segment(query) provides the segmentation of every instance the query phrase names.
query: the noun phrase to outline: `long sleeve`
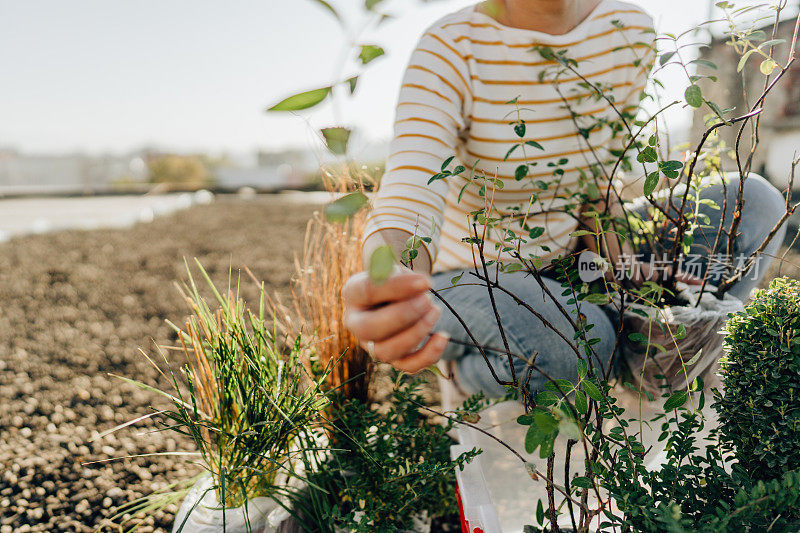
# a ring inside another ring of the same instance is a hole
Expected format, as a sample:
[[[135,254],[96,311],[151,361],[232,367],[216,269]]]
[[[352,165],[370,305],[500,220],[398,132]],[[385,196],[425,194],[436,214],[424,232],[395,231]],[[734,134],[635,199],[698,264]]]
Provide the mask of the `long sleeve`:
[[[426,244],[432,263],[436,261],[449,184],[447,179],[427,184],[431,177],[439,172],[444,161],[458,154],[459,135],[465,128],[466,111],[471,104],[469,81],[470,77],[466,63],[454,42],[440,29],[432,29],[424,34],[415,50],[405,73],[396,110],[396,121],[385,173],[373,201],[373,209],[368,219],[364,239],[381,230],[398,229],[423,237],[432,237],[431,245]],[[457,156],[451,166],[458,165]]]
[[[617,105],[617,109],[627,116],[635,116],[640,110],[642,94],[648,85],[649,78],[656,56],[656,45],[653,33],[643,33],[640,37],[640,42],[646,41],[647,46],[642,53],[637,54],[635,75],[631,82],[630,88],[625,98]],[[618,190],[623,199],[631,199],[642,195],[646,174],[658,168],[655,164],[643,163],[636,161],[636,150],[627,150],[627,157],[631,160],[632,170],[620,172],[621,186]],[[623,151],[631,138],[625,134],[618,134],[611,143],[612,154],[616,151]],[[652,27],[652,20],[649,20],[649,26]],[[631,125],[633,120],[627,119]],[[636,127],[632,126],[635,132]]]

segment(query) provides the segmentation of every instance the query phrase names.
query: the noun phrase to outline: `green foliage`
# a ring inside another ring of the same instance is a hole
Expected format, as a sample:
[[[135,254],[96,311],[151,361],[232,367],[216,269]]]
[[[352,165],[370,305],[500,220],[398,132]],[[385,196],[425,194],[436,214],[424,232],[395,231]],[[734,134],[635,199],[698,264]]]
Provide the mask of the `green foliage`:
[[[754,477],[762,479],[779,478],[785,471],[800,468],[800,361],[800,281],[783,278],[772,280],[768,289],[757,291],[755,297],[745,310],[730,317],[725,329],[725,358],[721,361],[724,384],[724,393],[715,404],[720,416],[722,437],[725,443],[734,450],[735,456],[741,466]]]
[[[325,87],[296,94],[288,97],[278,103],[267,109],[267,111],[295,111],[307,109],[315,106],[322,102],[331,92],[331,87]]]
[[[360,51],[359,55],[359,59],[364,66],[381,56],[385,54],[384,48],[376,45],[362,45]]]
[[[384,414],[358,401],[349,401],[336,413],[330,429],[332,445],[321,465],[309,478],[309,489],[296,497],[295,510],[315,526],[308,531],[331,532],[337,527],[353,532],[395,532],[411,529],[414,517],[425,515],[434,518],[458,513],[455,497],[455,468],[461,468],[480,452],[472,450],[451,461],[450,446],[454,443],[447,433],[453,426],[452,422],[442,425],[430,421],[419,408],[425,401],[420,392],[421,379],[396,376],[396,385],[388,411]],[[464,409],[471,412],[476,406],[465,405]]]
[[[381,246],[374,250],[369,259],[369,275],[371,280],[377,284],[381,284],[387,280],[393,272],[396,265],[396,259],[393,251],[390,246]]]
[[[401,258],[404,263],[409,266],[413,266],[413,262],[419,255],[419,249],[425,244],[430,244],[433,240],[429,237],[421,237],[415,234],[406,241],[404,249],[401,254]]]
[[[328,405],[328,396],[321,390],[328,369],[322,369],[313,377],[306,372],[301,360],[305,348],[299,338],[287,347],[276,335],[272,318],[265,316],[266,296],[262,288],[258,314],[250,311],[231,289],[221,295],[198,263],[200,270],[215,301],[210,305],[202,295],[191,273],[184,294],[193,313],[183,329],[173,325],[185,358],[188,362],[178,374],[172,371],[163,349],[166,372],[158,367],[160,373],[171,381],[172,389],[162,390],[121,376],[124,381],[167,398],[172,406],[153,414],[168,429],[189,437],[194,442],[199,456],[197,460],[212,477],[212,488],[220,503],[227,508],[237,508],[256,496],[278,498],[286,495],[288,480],[302,478],[301,464],[296,457],[300,450],[316,446],[323,409]],[[176,499],[172,493],[182,496],[187,491],[176,484],[175,489],[159,492],[129,506],[127,513],[151,513]],[[127,423],[106,433],[131,425]]]
[[[660,415],[650,423],[661,421],[661,441],[666,441],[667,462],[656,468],[645,468],[645,451],[633,436],[625,436],[621,431],[617,436],[627,443],[632,453],[619,452],[615,468],[607,469],[599,462],[592,467],[602,488],[608,490],[620,512],[605,512],[601,526],[602,530],[623,530],[658,533],[667,531],[672,532],[736,533],[744,531],[798,531],[796,520],[800,506],[800,471],[786,472],[775,480],[765,482],[753,480],[738,468],[726,468],[726,460],[713,436],[702,452],[698,449],[697,434],[703,430],[705,422],[700,411],[682,407],[673,415]],[[617,407],[606,404],[599,407],[604,418],[614,411],[619,418],[624,413]],[[599,444],[601,456],[613,452],[613,447],[594,439]],[[703,405],[705,394],[699,393],[698,404]]]
[[[321,131],[325,140],[327,148],[334,154],[342,155],[346,154],[351,131],[349,129],[342,127],[323,128]]]
[[[687,103],[694,108],[698,108],[702,106],[703,102],[703,97],[701,88],[697,85],[691,84],[685,91],[685,98]]]
[[[326,205],[324,209],[325,216],[329,221],[343,223],[368,204],[368,199],[364,193],[357,191],[343,196],[331,203]]]

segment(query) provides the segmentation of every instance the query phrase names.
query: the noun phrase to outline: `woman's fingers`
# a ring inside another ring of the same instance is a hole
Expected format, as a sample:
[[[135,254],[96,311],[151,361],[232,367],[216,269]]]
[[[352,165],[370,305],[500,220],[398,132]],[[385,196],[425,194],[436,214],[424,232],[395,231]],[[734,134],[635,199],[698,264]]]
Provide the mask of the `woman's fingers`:
[[[406,330],[415,324],[428,314],[434,307],[427,293],[423,293],[408,299],[375,308],[350,308],[345,314],[345,325],[359,340],[378,342],[386,339]]]
[[[441,332],[436,332],[421,349],[403,358],[392,363],[395,368],[403,372],[414,374],[436,363],[441,357],[449,341],[449,335]]]
[[[380,342],[376,342],[372,348],[372,355],[377,359],[384,362],[391,363],[406,356],[414,351],[431,331],[436,324],[441,314],[441,309],[434,307],[418,321],[410,327],[399,333]]]
[[[342,296],[346,307],[367,308],[390,302],[408,299],[416,295],[427,291],[430,287],[430,277],[410,271],[401,271],[380,284],[375,284],[369,277],[368,272],[362,272],[350,277],[342,289]]]

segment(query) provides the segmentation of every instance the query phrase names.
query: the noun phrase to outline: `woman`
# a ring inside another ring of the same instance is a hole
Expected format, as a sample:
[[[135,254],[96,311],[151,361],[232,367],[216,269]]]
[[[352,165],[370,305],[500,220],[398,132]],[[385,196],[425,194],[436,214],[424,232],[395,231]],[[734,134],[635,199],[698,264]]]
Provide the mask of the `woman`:
[[[574,331],[551,298],[566,302],[558,282],[545,278],[546,292],[535,280],[520,273],[501,274],[501,284],[534,308],[539,318],[523,310],[507,293],[494,294],[504,331],[499,330],[486,288],[464,279],[454,288],[450,280],[461,272],[474,270],[474,247],[463,240],[473,233],[469,214],[486,206],[478,181],[468,182],[469,172],[431,179],[453,155],[456,163],[502,181],[503,187],[491,191],[493,213],[512,218],[524,214],[526,224],[511,231],[525,239],[519,251],[523,257],[539,257],[544,263],[574,251],[581,208],[551,192],[554,178],[560,191],[578,186],[593,161],[612,162],[624,139],[614,128],[594,126],[618,120],[620,114],[635,114],[654,56],[652,19],[638,7],[615,0],[494,0],[447,15],[427,30],[413,54],[402,85],[387,170],[374,201],[362,249],[366,261],[377,247],[389,244],[399,258],[411,235],[429,236],[410,270],[397,273],[383,285],[372,284],[365,272],[350,278],[343,291],[346,324],[373,356],[409,373],[418,371],[444,358],[454,361],[455,378],[466,391],[500,395],[505,391],[491,375],[482,354],[471,343],[473,338],[481,345],[502,347],[506,341],[511,351],[528,357],[537,352],[537,364],[553,377],[576,379],[575,355],[558,332],[571,339]],[[743,219],[738,251],[743,254],[756,249],[783,209],[782,195],[762,179],[754,176],[746,181],[745,196],[750,213],[761,211],[761,216]],[[608,360],[614,349],[616,334],[613,321],[599,305],[583,304],[581,311],[593,326],[592,335],[601,340],[593,347],[601,360]],[[501,234],[493,233],[486,236],[485,251],[501,263],[511,261],[511,255],[495,249]],[[502,381],[511,378],[505,355],[490,355],[490,361]],[[459,317],[433,303],[427,292],[430,287],[440,289]],[[744,297],[758,280],[741,281],[733,292]],[[574,68],[560,68],[553,59],[556,54],[576,60]],[[723,189],[719,186],[706,189],[703,196],[722,202]],[[617,190],[641,189],[641,180],[628,178]],[[722,223],[720,210],[707,210],[712,225]],[[535,390],[543,387],[543,378],[534,376],[530,385]],[[531,210],[530,195],[537,194],[537,207]],[[782,233],[765,253],[774,252]],[[612,262],[619,249],[609,245]],[[524,370],[525,362],[518,359],[516,371]]]

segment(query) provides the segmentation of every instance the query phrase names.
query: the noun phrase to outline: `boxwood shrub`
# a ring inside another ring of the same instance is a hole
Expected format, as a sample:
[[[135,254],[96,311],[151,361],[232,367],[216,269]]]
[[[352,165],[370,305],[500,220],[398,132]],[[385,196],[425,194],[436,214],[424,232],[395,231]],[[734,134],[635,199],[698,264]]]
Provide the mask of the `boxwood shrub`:
[[[786,471],[800,468],[800,282],[783,277],[772,281],[767,289],[757,291],[753,300],[744,311],[731,315],[725,328],[725,355],[722,360],[723,396],[717,395],[715,407],[720,417],[720,438],[746,472],[755,479],[772,479],[781,477]]]

